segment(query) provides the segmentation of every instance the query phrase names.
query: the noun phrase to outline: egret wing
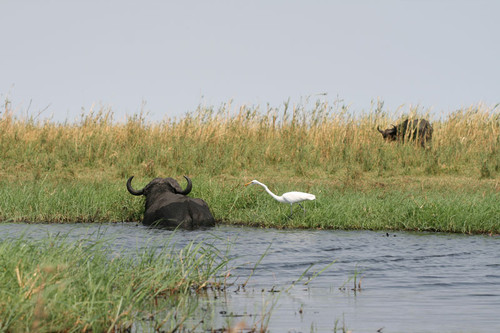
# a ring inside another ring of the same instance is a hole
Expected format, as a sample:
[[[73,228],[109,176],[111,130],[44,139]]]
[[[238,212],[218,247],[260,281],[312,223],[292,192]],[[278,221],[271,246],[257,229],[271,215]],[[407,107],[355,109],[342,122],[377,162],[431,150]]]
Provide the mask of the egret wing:
[[[287,202],[292,204],[307,200],[315,200],[315,195],[307,193],[294,191],[292,192],[288,192],[282,195],[283,199]]]

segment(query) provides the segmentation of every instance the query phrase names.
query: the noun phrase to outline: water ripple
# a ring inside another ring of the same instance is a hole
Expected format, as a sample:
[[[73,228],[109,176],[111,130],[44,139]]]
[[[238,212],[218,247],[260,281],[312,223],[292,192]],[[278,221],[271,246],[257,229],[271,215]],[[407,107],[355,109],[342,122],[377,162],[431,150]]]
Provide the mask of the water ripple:
[[[386,233],[365,231],[323,231],[259,229],[223,226],[208,230],[173,232],[168,230],[157,230],[130,223],[98,224],[52,225],[0,224],[0,239],[23,237],[33,239],[63,234],[69,239],[94,238],[111,238],[116,251],[127,250],[131,252],[151,247],[182,246],[193,240],[205,240],[225,252],[229,247],[229,256],[234,257],[234,276],[244,280],[252,271],[255,264],[268,249],[267,254],[250,279],[245,292],[230,293],[222,305],[235,313],[256,313],[255,308],[262,305],[262,299],[272,297],[269,289],[285,290],[308,269],[303,281],[279,297],[278,306],[274,307],[269,329],[275,332],[310,331],[313,326],[317,332],[332,331],[336,320],[342,322],[353,332],[374,332],[384,326],[383,332],[500,332],[500,320],[498,314],[500,305],[500,262],[500,237],[443,234],[391,232],[388,238]],[[336,262],[319,275],[314,275],[332,262]],[[303,284],[314,276],[313,281]],[[355,279],[361,288],[354,285]]]

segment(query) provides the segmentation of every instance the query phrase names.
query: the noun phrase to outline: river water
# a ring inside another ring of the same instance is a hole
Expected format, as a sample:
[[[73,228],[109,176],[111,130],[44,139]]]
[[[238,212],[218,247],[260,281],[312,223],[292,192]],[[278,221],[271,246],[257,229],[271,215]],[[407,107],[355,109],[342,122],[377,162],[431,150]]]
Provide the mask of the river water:
[[[223,251],[231,242],[230,255],[236,257],[232,264],[239,267],[232,272],[236,282],[215,306],[221,325],[231,319],[233,324],[243,321],[250,325],[259,321],[262,314],[271,311],[268,326],[269,332],[333,332],[335,327],[357,332],[500,332],[500,237],[428,233],[350,231],[283,230],[220,226],[213,229],[196,231],[176,231],[175,238],[177,244],[182,246],[193,240],[217,239],[216,243]],[[157,244],[171,236],[172,231],[151,229],[131,223],[112,224],[33,225],[19,224],[0,224],[0,239],[17,236],[23,233],[25,238],[41,238],[60,233],[74,240],[96,234],[112,237],[117,250],[129,249],[134,250]],[[237,289],[237,285],[243,283],[264,253],[266,254],[251,277],[244,291]],[[291,286],[305,272],[301,281]],[[326,267],[318,276],[314,275]],[[357,283],[354,291],[354,277]]]

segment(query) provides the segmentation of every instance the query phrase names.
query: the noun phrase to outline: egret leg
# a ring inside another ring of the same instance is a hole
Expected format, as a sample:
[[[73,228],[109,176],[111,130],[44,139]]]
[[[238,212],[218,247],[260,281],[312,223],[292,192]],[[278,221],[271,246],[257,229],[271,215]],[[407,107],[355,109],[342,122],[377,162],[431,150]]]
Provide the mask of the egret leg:
[[[299,203],[298,204],[299,206],[303,208],[304,212],[305,215],[306,212],[305,207],[303,206]]]
[[[290,204],[291,210],[290,219],[292,217],[293,211],[293,204]]]

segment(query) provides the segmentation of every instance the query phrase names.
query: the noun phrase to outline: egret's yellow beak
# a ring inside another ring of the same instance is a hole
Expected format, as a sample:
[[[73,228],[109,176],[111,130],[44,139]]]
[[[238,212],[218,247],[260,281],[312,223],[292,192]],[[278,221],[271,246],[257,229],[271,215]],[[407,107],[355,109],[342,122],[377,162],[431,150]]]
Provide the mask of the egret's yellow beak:
[[[249,182],[244,185],[247,186],[253,183],[251,182]]]

